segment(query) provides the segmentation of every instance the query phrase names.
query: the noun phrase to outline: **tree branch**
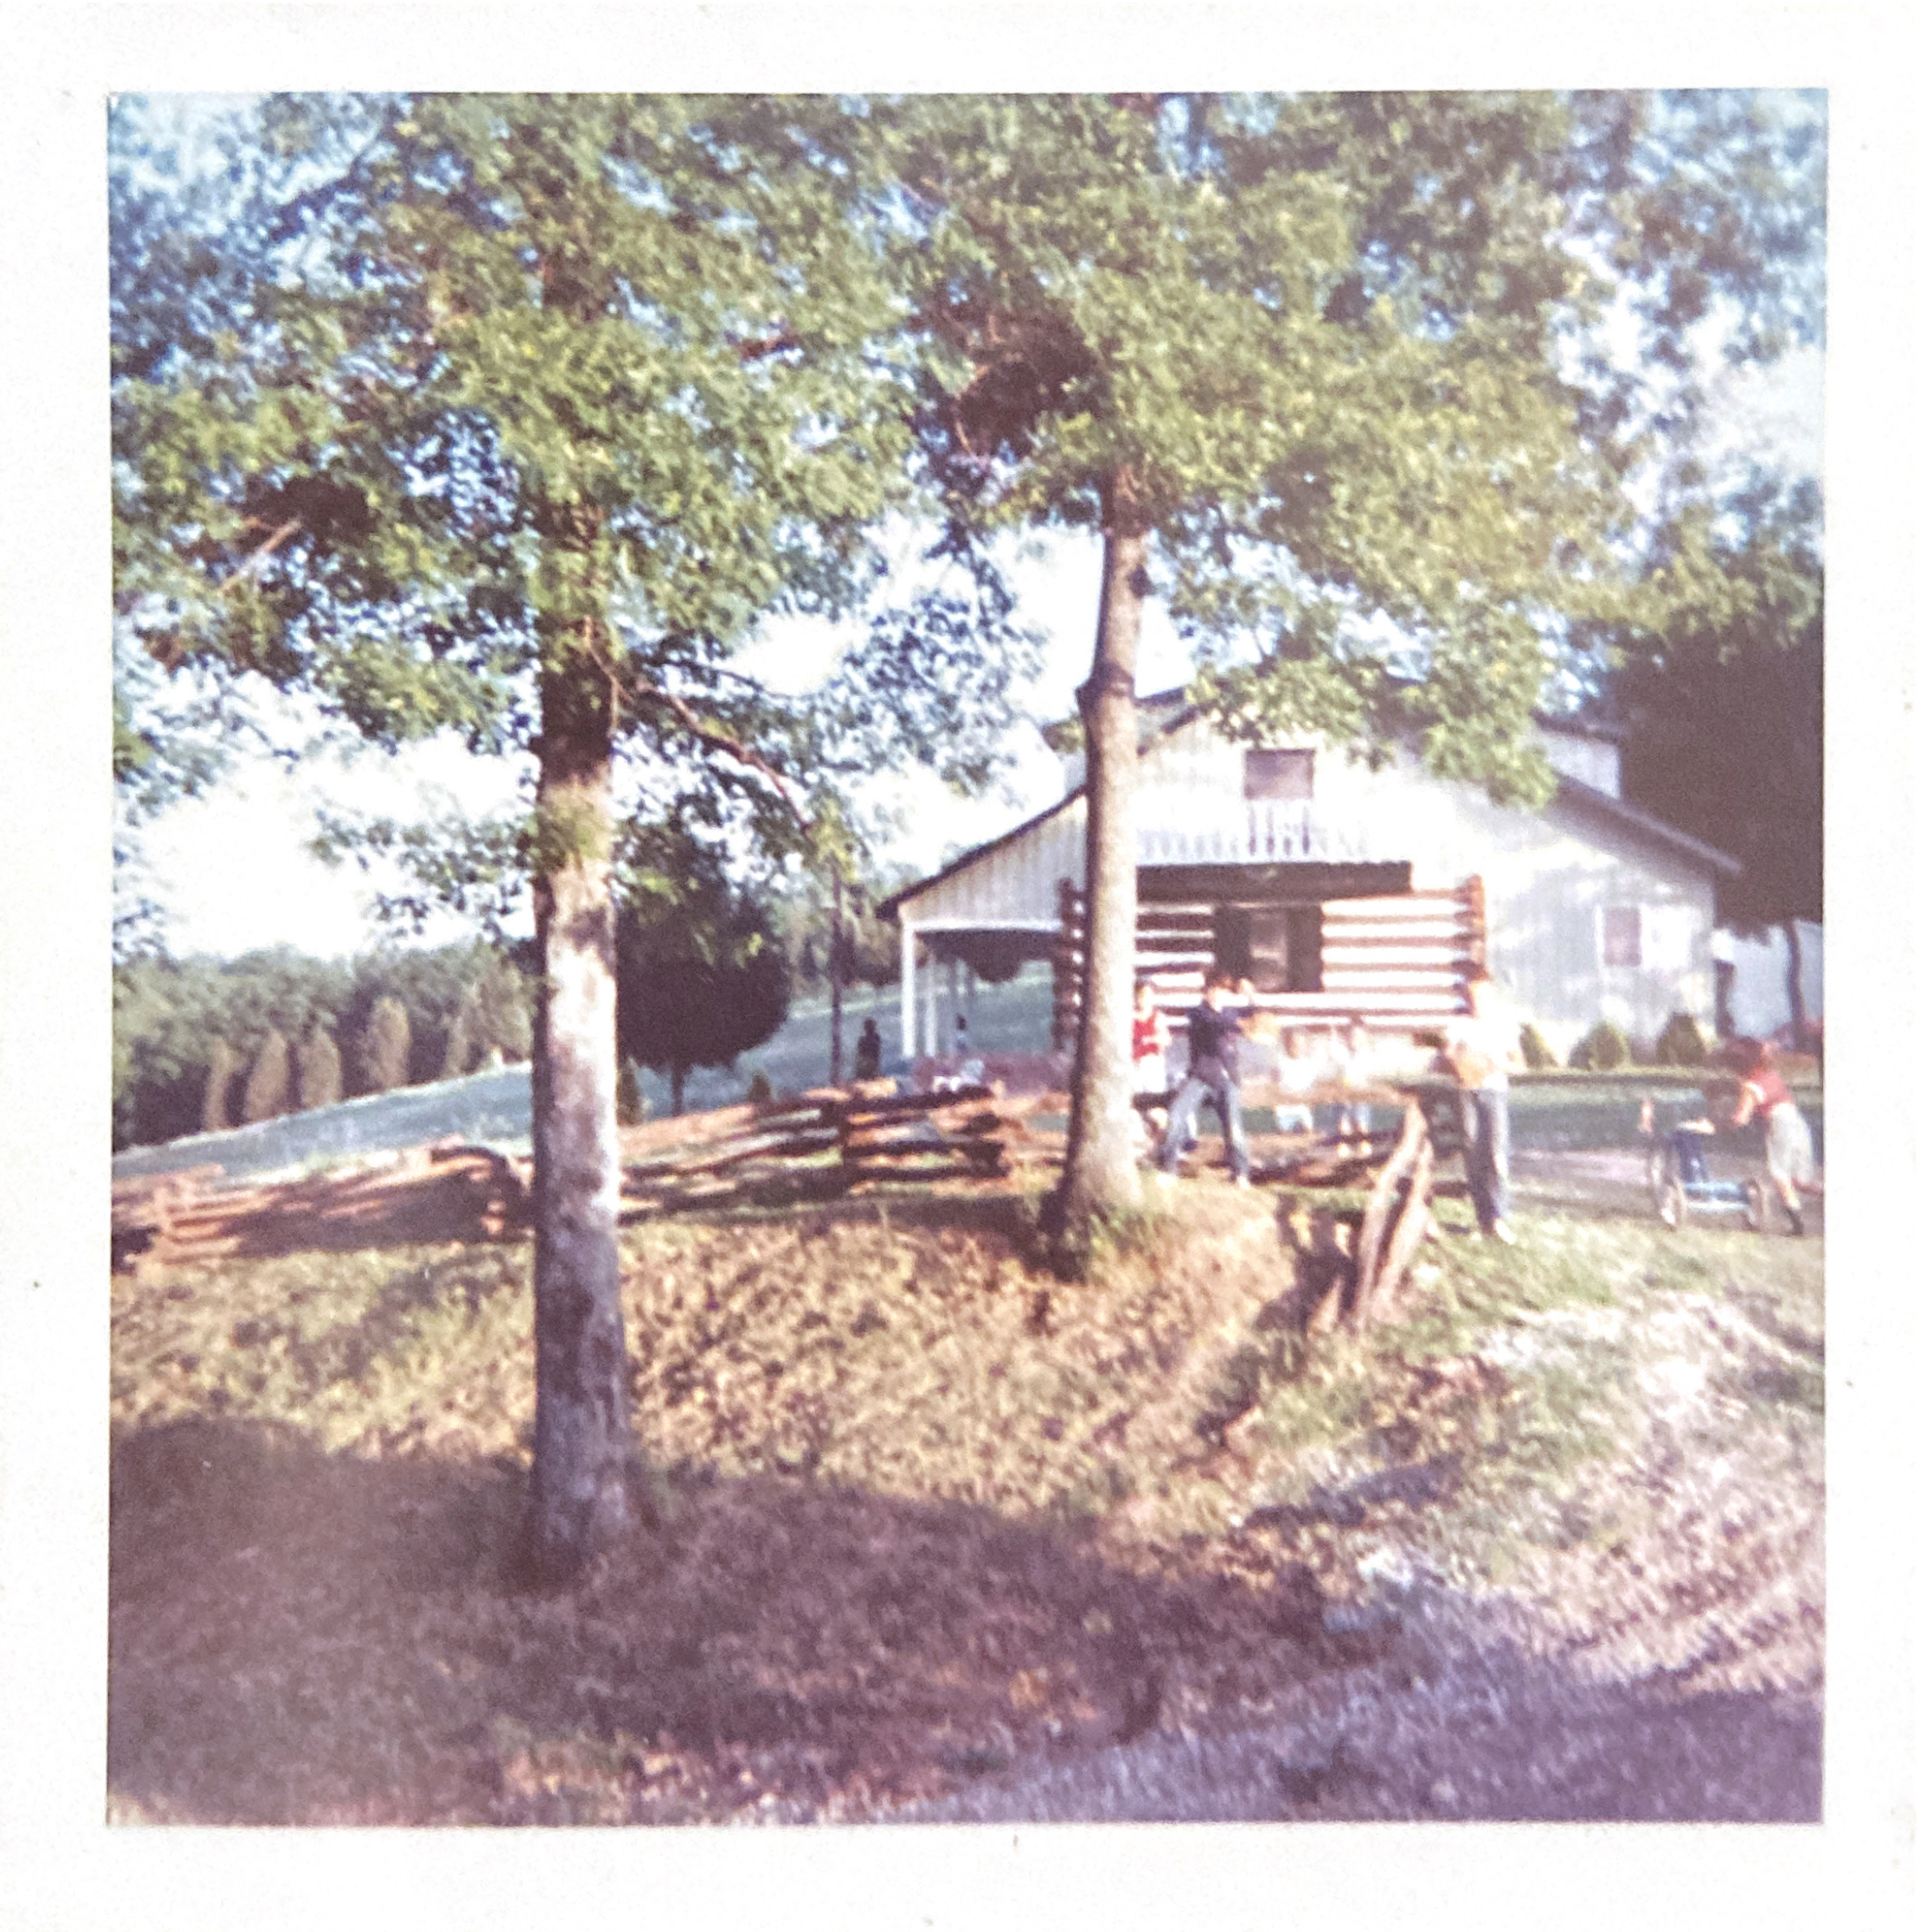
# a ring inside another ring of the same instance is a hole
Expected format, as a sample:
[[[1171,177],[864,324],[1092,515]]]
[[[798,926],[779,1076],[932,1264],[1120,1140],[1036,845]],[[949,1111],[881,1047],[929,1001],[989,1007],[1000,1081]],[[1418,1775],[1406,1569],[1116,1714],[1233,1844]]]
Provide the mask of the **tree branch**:
[[[807,832],[814,828],[792,796],[793,782],[754,749],[704,720],[683,696],[636,678],[625,687],[632,699],[655,705],[671,713],[701,745],[756,772],[768,780],[800,829]]]
[[[249,555],[238,568],[220,588],[220,594],[225,596],[244,580],[258,575],[260,568],[275,550],[302,526],[298,519],[289,519],[277,527],[261,545]]]

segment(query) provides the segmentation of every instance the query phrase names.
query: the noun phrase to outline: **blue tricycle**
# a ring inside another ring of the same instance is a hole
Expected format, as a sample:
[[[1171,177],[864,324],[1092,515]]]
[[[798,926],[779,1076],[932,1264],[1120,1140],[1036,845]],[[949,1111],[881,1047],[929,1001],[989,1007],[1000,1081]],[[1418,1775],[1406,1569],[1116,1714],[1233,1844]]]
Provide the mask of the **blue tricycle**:
[[[1705,1118],[1657,1126],[1652,1101],[1642,1102],[1640,1132],[1648,1139],[1647,1180],[1653,1206],[1662,1224],[1673,1231],[1685,1226],[1692,1208],[1741,1215],[1747,1227],[1758,1233],[1767,1226],[1767,1190],[1760,1179],[1721,1180],[1713,1178],[1707,1159],[1706,1144],[1716,1130]]]

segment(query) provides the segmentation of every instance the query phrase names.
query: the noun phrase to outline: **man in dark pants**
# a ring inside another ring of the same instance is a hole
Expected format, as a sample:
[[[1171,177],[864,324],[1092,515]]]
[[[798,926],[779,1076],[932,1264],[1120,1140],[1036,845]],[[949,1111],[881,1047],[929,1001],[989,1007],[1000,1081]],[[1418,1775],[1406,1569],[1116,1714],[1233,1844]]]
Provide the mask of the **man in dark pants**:
[[[1200,1109],[1208,1099],[1222,1121],[1236,1185],[1249,1186],[1250,1163],[1239,1097],[1238,1040],[1252,1010],[1250,981],[1237,982],[1237,991],[1246,1005],[1235,1010],[1228,1003],[1234,989],[1231,975],[1216,970],[1208,978],[1204,1001],[1188,1016],[1190,1061],[1186,1076],[1174,1099],[1158,1165],[1163,1174],[1174,1173],[1182,1152],[1194,1139]]]
[[[1460,1087],[1466,1176],[1481,1233],[1509,1246],[1516,1240],[1510,1226],[1510,1159],[1509,1068],[1517,1056],[1518,1026],[1489,973],[1480,967],[1467,980],[1468,1015],[1450,1022],[1446,1030],[1447,1054]]]

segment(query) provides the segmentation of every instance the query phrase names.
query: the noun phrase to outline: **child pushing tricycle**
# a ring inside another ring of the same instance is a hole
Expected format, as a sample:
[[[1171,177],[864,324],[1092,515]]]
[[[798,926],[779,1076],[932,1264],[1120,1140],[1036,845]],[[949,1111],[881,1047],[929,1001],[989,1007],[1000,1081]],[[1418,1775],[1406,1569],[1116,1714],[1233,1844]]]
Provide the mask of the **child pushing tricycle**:
[[[1659,1123],[1651,1097],[1642,1102],[1640,1132],[1650,1140],[1649,1182],[1657,1211],[1668,1227],[1682,1226],[1690,1205],[1743,1212],[1749,1227],[1765,1228],[1769,1187],[1778,1196],[1793,1235],[1805,1235],[1802,1194],[1819,1194],[1810,1131],[1765,1042],[1746,1039],[1732,1041],[1722,1058],[1738,1081],[1709,1081],[1701,1087],[1701,1110],[1696,1118]],[[1740,1181],[1714,1179],[1706,1160],[1709,1142],[1721,1128],[1742,1129],[1759,1118],[1766,1129],[1767,1183],[1754,1177]]]

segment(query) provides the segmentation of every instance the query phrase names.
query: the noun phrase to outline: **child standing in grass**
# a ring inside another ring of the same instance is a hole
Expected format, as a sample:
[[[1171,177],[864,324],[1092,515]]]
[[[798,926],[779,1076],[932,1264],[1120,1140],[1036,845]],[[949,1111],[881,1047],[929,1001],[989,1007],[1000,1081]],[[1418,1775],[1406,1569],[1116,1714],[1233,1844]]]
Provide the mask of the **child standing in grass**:
[[[1819,1192],[1810,1130],[1778,1069],[1770,1045],[1756,1040],[1744,1039],[1733,1041],[1728,1050],[1728,1063],[1741,1079],[1739,1097],[1729,1124],[1738,1129],[1758,1116],[1766,1122],[1767,1174],[1782,1202],[1794,1236],[1805,1233],[1801,1194]]]
[[[1235,983],[1235,995],[1246,1003],[1233,1009],[1234,983],[1230,974],[1214,970],[1207,978],[1204,1001],[1189,1015],[1190,1063],[1175,1099],[1157,1165],[1165,1175],[1174,1173],[1179,1157],[1194,1137],[1200,1110],[1208,1100],[1221,1118],[1235,1183],[1242,1188],[1250,1186],[1250,1157],[1243,1125],[1239,1087],[1239,1044],[1246,1022],[1253,1016],[1253,990],[1248,978]]]

